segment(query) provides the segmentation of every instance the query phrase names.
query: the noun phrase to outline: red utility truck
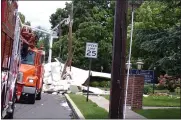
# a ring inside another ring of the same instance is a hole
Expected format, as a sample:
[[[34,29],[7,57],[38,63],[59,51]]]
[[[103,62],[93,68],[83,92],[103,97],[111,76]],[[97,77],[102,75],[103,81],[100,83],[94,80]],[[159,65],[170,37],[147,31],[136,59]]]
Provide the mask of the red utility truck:
[[[16,100],[21,101],[25,101],[31,103],[29,104],[34,104],[35,102],[35,100],[40,100],[41,98],[41,94],[43,85],[44,67],[44,59],[45,53],[42,49],[42,48],[39,49],[35,46],[36,44],[37,39],[35,34],[34,34],[30,28],[24,27],[21,30],[21,38],[22,42],[21,53],[21,63],[19,71],[18,79],[17,84],[17,94],[16,94],[18,99]]]

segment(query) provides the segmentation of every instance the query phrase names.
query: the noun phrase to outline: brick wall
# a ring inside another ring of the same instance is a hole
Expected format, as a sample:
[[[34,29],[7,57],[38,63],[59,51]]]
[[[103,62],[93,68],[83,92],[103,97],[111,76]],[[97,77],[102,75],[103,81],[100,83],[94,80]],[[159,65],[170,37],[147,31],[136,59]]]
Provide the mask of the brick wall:
[[[130,75],[129,78],[128,84],[127,99],[127,104],[129,107],[130,105],[132,109],[142,109],[142,103],[144,84],[144,77],[139,75]],[[126,77],[125,80],[126,82]],[[126,86],[126,84],[124,85]],[[125,88],[126,91],[126,87]]]

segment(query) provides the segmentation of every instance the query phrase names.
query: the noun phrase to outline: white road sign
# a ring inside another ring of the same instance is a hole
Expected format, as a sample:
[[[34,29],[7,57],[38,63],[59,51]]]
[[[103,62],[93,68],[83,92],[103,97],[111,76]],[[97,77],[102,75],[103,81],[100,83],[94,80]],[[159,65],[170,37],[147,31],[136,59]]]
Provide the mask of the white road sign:
[[[87,42],[86,44],[86,48],[85,57],[90,58],[97,58],[98,44],[96,43],[91,43]]]

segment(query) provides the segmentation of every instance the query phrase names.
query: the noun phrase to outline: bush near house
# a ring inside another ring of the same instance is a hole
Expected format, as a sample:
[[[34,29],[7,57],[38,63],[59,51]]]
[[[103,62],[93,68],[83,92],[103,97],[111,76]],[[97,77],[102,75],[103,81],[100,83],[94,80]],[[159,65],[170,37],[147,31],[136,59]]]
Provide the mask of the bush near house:
[[[176,77],[169,76],[166,74],[160,78],[159,79],[159,83],[157,87],[165,88],[169,90],[169,92],[175,92],[175,89],[178,87],[180,87],[180,78]]]
[[[158,90],[163,90],[167,89],[164,85],[160,84],[155,84],[155,89]]]
[[[107,88],[110,88],[110,79],[98,77],[91,77],[90,86],[93,87]]]
[[[146,94],[154,93],[153,92],[153,87],[150,85],[144,85],[144,89],[143,93]]]
[[[99,82],[95,81],[91,82],[90,81],[90,86],[95,87],[99,87],[99,85],[100,87]]]

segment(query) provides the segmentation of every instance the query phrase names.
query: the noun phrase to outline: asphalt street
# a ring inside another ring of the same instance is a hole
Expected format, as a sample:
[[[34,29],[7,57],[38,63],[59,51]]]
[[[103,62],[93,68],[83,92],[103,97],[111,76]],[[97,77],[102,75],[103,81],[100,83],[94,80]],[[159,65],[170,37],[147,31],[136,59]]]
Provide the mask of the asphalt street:
[[[61,95],[44,94],[46,93],[42,94],[42,99],[40,100],[36,100],[35,104],[28,104],[16,103],[16,106],[14,114],[14,119],[71,119],[72,117],[72,111],[68,105],[66,101],[65,96]]]

